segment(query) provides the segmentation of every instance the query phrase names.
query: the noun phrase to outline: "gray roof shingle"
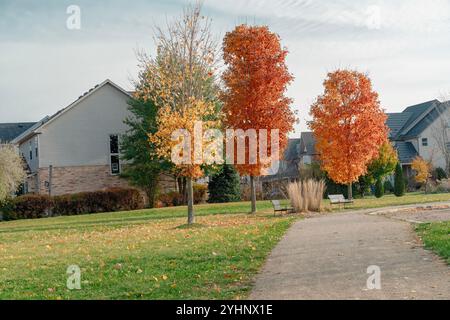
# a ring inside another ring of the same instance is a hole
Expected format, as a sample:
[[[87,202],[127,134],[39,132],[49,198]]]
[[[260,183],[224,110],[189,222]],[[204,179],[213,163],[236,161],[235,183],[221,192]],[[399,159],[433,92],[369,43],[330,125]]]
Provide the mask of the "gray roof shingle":
[[[407,122],[404,127],[405,129],[412,124],[412,123],[426,112],[430,110],[431,108],[437,104],[439,104],[439,100],[432,100],[423,103],[411,106],[407,108],[402,112],[405,113],[410,113],[412,114],[410,118]]]
[[[398,135],[405,126],[406,123],[410,120],[413,115],[413,113],[409,112],[404,112],[402,113],[393,113],[387,114],[388,118],[386,123],[387,125],[390,129],[390,137],[393,138],[397,137]]]
[[[300,156],[300,139],[289,139],[288,144],[284,153],[284,157],[280,161],[280,165],[277,174],[263,177],[262,180],[264,182],[282,178],[294,178],[298,176],[298,163]]]
[[[0,123],[0,143],[7,143],[9,142],[27,130],[35,124],[35,122],[27,122],[23,123]]]
[[[418,156],[418,153],[412,143],[408,142],[401,141],[397,141],[396,143],[395,141],[395,149],[397,150],[400,162],[403,164],[411,164],[414,159]]]
[[[315,147],[316,141],[314,136],[312,132],[302,132],[301,134],[301,138],[300,149],[301,147],[300,153],[303,155],[309,155],[311,156],[316,155]]]
[[[413,138],[418,136],[424,131],[443,113],[444,113],[446,108],[450,107],[449,103],[438,103],[431,111],[410,130],[405,134],[404,138]]]

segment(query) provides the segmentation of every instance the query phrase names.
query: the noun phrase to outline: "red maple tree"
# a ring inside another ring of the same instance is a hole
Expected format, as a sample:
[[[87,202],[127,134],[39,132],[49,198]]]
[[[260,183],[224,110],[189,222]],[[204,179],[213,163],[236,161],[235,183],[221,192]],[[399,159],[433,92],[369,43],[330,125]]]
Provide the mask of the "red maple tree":
[[[234,31],[227,33],[223,41],[224,61],[227,68],[223,76],[225,87],[223,94],[224,107],[223,109],[225,117],[224,124],[229,129],[255,130],[268,129],[270,142],[270,130],[279,129],[280,151],[284,150],[288,141],[288,134],[293,128],[295,121],[295,115],[289,107],[292,101],[284,95],[288,85],[294,78],[288,71],[285,61],[288,51],[281,47],[279,35],[271,32],[266,26],[255,26],[241,25],[236,27]],[[256,165],[248,163],[235,165],[241,175],[249,175],[251,179],[252,203],[252,212],[256,212],[256,202],[254,176],[260,176],[264,165],[260,160]],[[249,147],[247,143],[246,148],[246,159],[249,159]]]
[[[325,89],[323,94],[319,96],[313,105],[310,113],[313,118],[309,123],[317,141],[316,150],[320,156],[322,169],[327,172],[330,178],[337,183],[349,185],[349,199],[352,199],[352,183],[367,172],[367,166],[378,154],[381,145],[387,141],[388,129],[385,123],[387,118],[380,104],[377,93],[373,90],[371,82],[367,75],[356,71],[344,70],[338,70],[329,74],[324,84]]]

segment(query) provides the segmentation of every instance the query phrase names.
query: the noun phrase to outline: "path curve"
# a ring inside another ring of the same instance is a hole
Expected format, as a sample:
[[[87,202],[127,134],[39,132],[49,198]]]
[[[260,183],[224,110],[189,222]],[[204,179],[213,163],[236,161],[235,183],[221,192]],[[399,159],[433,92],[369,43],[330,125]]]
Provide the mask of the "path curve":
[[[446,263],[431,252],[424,249],[414,232],[411,224],[404,221],[390,219],[382,216],[365,214],[360,212],[352,212],[307,219],[295,223],[282,240],[271,253],[262,271],[257,277],[250,299],[261,300],[302,300],[317,299],[322,300],[349,299],[450,299],[450,268]],[[381,290],[368,290],[366,285],[368,277],[367,268],[372,265],[379,266],[381,270]]]

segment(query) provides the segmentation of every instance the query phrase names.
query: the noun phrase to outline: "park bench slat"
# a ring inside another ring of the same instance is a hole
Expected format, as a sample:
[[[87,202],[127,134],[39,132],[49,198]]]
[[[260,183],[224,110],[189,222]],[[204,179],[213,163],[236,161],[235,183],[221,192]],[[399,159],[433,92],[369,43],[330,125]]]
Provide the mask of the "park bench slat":
[[[274,209],[274,213],[280,212],[284,212],[289,213],[287,212],[292,211],[294,210],[293,208],[289,208],[286,206],[287,207],[282,207],[280,201],[278,200],[273,200],[271,201]]]

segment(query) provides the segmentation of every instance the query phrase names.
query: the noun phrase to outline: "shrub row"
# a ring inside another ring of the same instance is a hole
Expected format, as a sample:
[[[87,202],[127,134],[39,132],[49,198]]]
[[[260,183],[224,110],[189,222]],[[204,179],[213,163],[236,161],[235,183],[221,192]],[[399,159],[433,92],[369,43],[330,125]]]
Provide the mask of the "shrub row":
[[[43,195],[27,195],[18,197],[0,204],[0,209],[4,220],[30,219],[41,218],[52,216],[64,216],[93,213],[122,211],[142,209],[144,206],[144,199],[138,190],[134,189],[123,189],[117,188],[103,191],[89,192],[51,197]]]
[[[161,194],[159,195],[156,203],[156,207],[169,207],[185,205],[185,201],[180,193],[176,191],[172,191],[167,193]],[[194,204],[198,204],[205,203],[208,197],[208,186],[204,185],[197,184],[193,186],[193,190]]]

